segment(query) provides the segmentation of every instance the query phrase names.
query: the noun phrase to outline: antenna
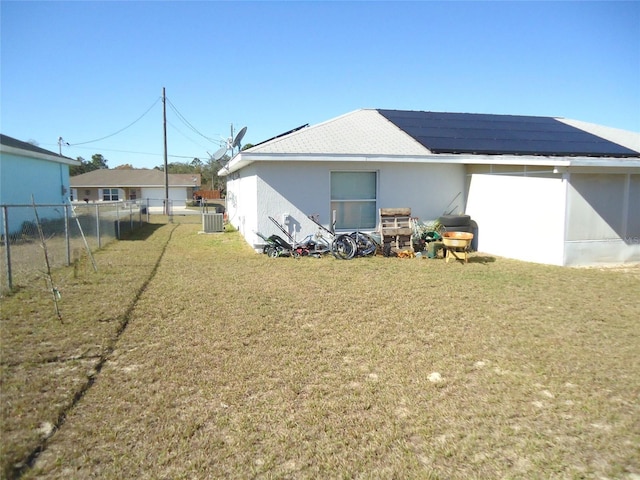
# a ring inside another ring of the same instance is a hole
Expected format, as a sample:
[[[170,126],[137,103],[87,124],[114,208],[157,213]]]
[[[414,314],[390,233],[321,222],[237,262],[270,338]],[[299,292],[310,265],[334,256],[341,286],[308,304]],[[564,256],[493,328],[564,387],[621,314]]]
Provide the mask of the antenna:
[[[232,145],[232,149],[237,147],[240,151],[240,143],[244,136],[247,130],[247,128],[245,125],[238,133],[233,141]]]
[[[228,149],[228,147],[226,146],[224,146],[219,149],[211,156],[212,160],[217,162],[218,161],[225,155]]]
[[[220,160],[224,157],[228,150],[228,144],[226,144],[226,145],[220,148],[212,155],[208,152],[210,158],[210,162],[215,162],[219,164],[221,168],[226,168],[226,164],[225,166]]]
[[[246,126],[241,129],[234,137],[233,132],[233,123],[231,126],[231,136],[225,141],[225,145],[215,152],[213,156],[210,155],[211,159],[215,161],[219,161],[227,152],[229,150],[231,150],[231,156],[235,155],[234,154],[234,150],[237,146],[239,152],[240,150],[241,142],[247,130]]]

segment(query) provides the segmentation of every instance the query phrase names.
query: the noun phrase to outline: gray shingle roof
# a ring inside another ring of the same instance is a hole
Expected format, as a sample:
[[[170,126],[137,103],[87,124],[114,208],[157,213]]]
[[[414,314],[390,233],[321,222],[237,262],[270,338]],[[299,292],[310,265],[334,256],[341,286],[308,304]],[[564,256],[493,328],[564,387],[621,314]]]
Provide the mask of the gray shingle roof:
[[[100,169],[71,177],[70,181],[71,187],[153,187],[164,186],[165,179],[164,172],[154,169]],[[202,177],[198,174],[169,174],[169,186],[183,186],[187,187],[200,186]]]
[[[42,148],[27,142],[21,141],[12,137],[0,133],[0,145],[17,149],[46,156],[55,157],[64,163],[80,163],[75,160],[68,157],[63,156],[51,151]]]
[[[424,155],[429,153],[428,149],[386,119],[375,110],[369,109],[362,109],[335,118],[313,126],[296,131],[288,135],[271,140],[246,150],[245,152],[253,153],[336,154],[391,155]]]

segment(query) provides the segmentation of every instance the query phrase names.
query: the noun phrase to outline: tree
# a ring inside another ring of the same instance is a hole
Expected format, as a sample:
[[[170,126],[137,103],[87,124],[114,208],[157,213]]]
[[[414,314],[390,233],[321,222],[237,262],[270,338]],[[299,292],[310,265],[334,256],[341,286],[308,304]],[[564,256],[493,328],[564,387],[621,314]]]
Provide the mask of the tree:
[[[167,172],[171,174],[179,174],[198,173],[190,163],[184,162],[171,162],[167,164]],[[157,170],[164,171],[164,165],[155,167]]]
[[[100,154],[94,154],[91,161],[87,161],[82,157],[77,157],[77,159],[80,163],[80,165],[70,167],[70,176],[74,176],[96,170],[101,169],[108,169],[107,160]]]
[[[207,183],[210,190],[219,190],[223,193],[226,189],[226,177],[220,177],[217,173],[222,169],[222,165],[226,165],[230,160],[230,156],[226,155],[216,162],[211,158],[208,164],[203,170],[203,183]]]
[[[113,168],[116,169],[128,170],[132,170],[135,168],[130,164],[123,164]]]
[[[82,174],[87,172],[86,168],[86,164],[85,160],[81,157],[80,156],[75,159],[80,162],[80,165],[75,165],[70,167],[69,172],[70,176],[74,176]]]
[[[92,157],[91,163],[93,166],[92,170],[103,169],[108,169],[107,163],[107,159],[104,158],[103,155],[99,154],[93,154]]]
[[[167,172],[171,174],[201,174],[202,189],[209,190],[217,190],[224,191],[226,184],[226,178],[218,176],[221,165],[225,165],[229,161],[229,157],[226,155],[217,162],[210,159],[206,163],[198,158],[194,158],[191,162],[172,162],[167,164]],[[155,170],[164,171],[164,165],[154,167]]]

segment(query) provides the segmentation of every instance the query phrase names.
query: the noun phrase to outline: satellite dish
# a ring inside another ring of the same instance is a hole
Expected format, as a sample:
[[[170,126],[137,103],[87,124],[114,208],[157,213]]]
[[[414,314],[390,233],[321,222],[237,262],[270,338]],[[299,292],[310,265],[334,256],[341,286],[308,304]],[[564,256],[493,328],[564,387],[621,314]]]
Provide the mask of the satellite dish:
[[[247,128],[245,125],[238,133],[233,141],[232,145],[232,149],[240,146],[240,143],[245,134],[247,130]]]
[[[213,160],[216,161],[220,160],[226,153],[228,148],[226,147],[228,146],[223,146],[214,153],[212,157]]]

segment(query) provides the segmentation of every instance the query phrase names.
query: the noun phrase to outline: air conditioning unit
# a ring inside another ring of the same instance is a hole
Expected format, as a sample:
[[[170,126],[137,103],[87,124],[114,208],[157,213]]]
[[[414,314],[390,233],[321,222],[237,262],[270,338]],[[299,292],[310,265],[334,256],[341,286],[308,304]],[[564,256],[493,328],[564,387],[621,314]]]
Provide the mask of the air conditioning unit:
[[[202,216],[203,232],[208,233],[220,232],[224,231],[224,215],[217,213],[203,213]]]

